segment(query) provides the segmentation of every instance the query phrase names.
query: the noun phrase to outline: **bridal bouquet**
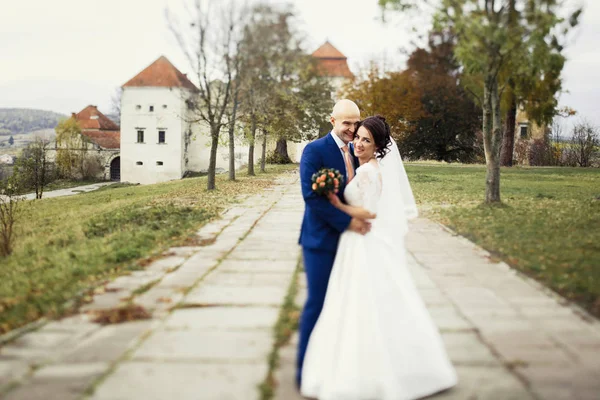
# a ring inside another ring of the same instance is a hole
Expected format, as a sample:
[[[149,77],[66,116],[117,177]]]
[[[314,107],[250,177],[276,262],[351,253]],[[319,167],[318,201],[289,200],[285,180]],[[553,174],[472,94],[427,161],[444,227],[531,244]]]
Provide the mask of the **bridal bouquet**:
[[[338,193],[340,185],[343,183],[343,177],[339,171],[335,169],[327,168],[322,168],[312,176],[312,190],[317,194],[326,196],[330,193]]]

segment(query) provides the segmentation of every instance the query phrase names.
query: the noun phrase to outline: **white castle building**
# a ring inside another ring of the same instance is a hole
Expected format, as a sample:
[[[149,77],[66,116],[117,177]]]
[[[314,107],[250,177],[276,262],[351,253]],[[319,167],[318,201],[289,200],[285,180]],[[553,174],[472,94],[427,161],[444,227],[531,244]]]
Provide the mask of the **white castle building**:
[[[101,178],[133,183],[148,184],[180,179],[188,172],[204,172],[208,170],[210,151],[210,138],[208,125],[203,122],[192,122],[196,117],[188,105],[188,101],[198,95],[198,88],[163,55],[122,86],[120,129],[94,106],[89,106],[72,116],[80,125],[89,150],[96,150],[101,157],[104,168]],[[311,55],[318,60],[320,73],[329,78],[336,91],[353,76],[348,67],[346,57],[327,41]],[[235,165],[237,169],[248,161],[248,144],[237,138],[236,144]],[[229,167],[229,146],[218,146],[216,171],[226,171]],[[290,158],[298,163],[306,142],[292,144],[288,148]]]
[[[210,151],[210,139],[208,127],[205,123],[191,122],[196,117],[188,107],[188,100],[197,95],[198,88],[165,57],[161,57],[122,86],[123,90],[121,100],[121,181],[146,184],[162,182],[182,178],[186,172],[199,172],[208,170]],[[224,170],[228,168],[228,148],[219,147],[217,157],[217,170]],[[247,148],[240,143],[236,147],[241,150],[236,153],[236,168],[247,159]]]

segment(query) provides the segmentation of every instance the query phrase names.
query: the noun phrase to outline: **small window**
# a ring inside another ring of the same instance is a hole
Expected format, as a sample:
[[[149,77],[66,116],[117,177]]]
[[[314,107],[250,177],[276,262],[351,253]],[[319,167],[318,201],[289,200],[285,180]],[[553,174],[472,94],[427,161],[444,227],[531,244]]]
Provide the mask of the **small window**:
[[[141,105],[137,105],[135,106],[136,110],[141,110]]]
[[[158,143],[165,143],[165,131],[159,131],[158,134]]]
[[[154,107],[155,106],[151,105],[149,107],[149,112],[153,112],[154,111]]]
[[[137,133],[137,143],[144,143],[144,131],[142,130],[138,130]]]
[[[163,109],[167,109],[167,105],[165,104],[163,105],[162,106]]]
[[[526,125],[521,125],[520,128],[520,136],[521,138],[525,138],[528,137],[528,126]]]
[[[163,166],[163,162],[161,161],[157,161],[156,164],[158,166]]]
[[[143,165],[143,162],[139,161],[138,162],[137,160],[136,165]]]

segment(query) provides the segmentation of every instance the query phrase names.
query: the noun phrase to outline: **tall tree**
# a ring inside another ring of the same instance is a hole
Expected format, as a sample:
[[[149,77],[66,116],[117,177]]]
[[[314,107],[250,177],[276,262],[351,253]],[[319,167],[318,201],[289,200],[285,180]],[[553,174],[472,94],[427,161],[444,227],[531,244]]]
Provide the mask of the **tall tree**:
[[[20,187],[34,189],[36,194],[36,199],[41,199],[45,188],[51,179],[51,166],[48,157],[48,149],[49,141],[37,137],[34,142],[30,143],[23,151],[17,162],[14,172],[20,181]]]
[[[522,108],[527,114],[529,119],[539,125],[549,125],[554,117],[560,113],[557,96],[562,88],[562,71],[567,58],[563,53],[564,44],[559,42],[561,38],[556,36],[547,41],[548,37],[538,37],[534,36],[529,42],[529,46],[521,48],[521,56],[510,60],[506,65],[501,75],[503,81],[506,81],[506,88],[503,98],[503,107],[505,111],[505,129],[502,150],[501,165],[506,166],[512,166],[515,135],[516,119],[518,108]],[[518,22],[528,10],[518,9],[516,0],[507,0],[508,20],[509,28]],[[572,19],[573,26],[577,24],[578,14],[575,14]]]
[[[213,191],[216,187],[216,159],[221,129],[227,124],[227,111],[231,109],[232,93],[232,88],[235,78],[235,59],[242,17],[244,10],[235,4],[233,0],[225,1],[208,0],[204,2],[199,0],[194,0],[190,12],[191,16],[182,25],[173,13],[167,12],[170,28],[194,72],[196,76],[199,91],[188,103],[194,115],[189,122],[196,123],[206,123],[210,129],[211,144],[208,170],[207,189]]]
[[[500,202],[500,155],[503,133],[501,113],[501,97],[511,77],[518,75],[512,71],[505,73],[508,66],[521,66],[532,59],[529,54],[536,59],[540,55],[531,49],[544,49],[543,43],[560,43],[569,29],[577,25],[582,9],[576,9],[566,20],[558,14],[565,12],[562,1],[554,0],[445,0],[440,0],[436,6],[435,26],[440,30],[451,29],[457,36],[455,54],[468,74],[479,76],[480,85],[476,92],[483,107],[483,130],[484,148],[487,167],[485,201],[489,203]],[[385,8],[405,9],[423,2],[415,0],[379,0],[379,4]],[[561,46],[553,46],[552,52],[562,50]],[[514,10],[523,10],[515,15]]]
[[[255,149],[257,134],[267,124],[270,104],[269,100],[276,89],[272,73],[271,62],[277,57],[276,46],[280,38],[278,34],[278,28],[286,18],[281,11],[269,5],[259,3],[252,8],[248,23],[245,27],[239,56],[243,73],[240,94],[241,98],[240,107],[240,118],[243,122],[243,130],[249,146],[247,167],[249,175],[255,175],[254,167],[255,155]]]
[[[332,89],[326,79],[318,74],[315,60],[302,50],[300,36],[295,27],[295,15],[293,9],[288,6],[276,6],[259,3],[253,10],[251,20],[244,34],[243,48],[246,78],[242,109],[248,128],[248,137],[250,145],[249,173],[253,173],[254,144],[258,132],[262,132],[263,144],[268,136],[276,140],[275,152],[268,158],[272,162],[284,163],[291,162],[287,150],[287,141],[309,140],[318,136],[318,127],[321,121],[326,119],[331,106],[331,93]]]
[[[13,136],[10,136],[8,142],[8,143],[11,147],[14,143],[14,139]]]
[[[23,199],[19,194],[21,190],[20,183],[17,173],[0,181],[0,257],[6,257],[12,253],[15,237],[15,224],[23,210],[22,203]]]
[[[368,70],[362,73],[352,82],[343,87],[342,91],[346,97],[355,100],[363,115],[375,115],[380,114],[385,116],[390,125],[392,135],[398,142],[402,142],[409,135],[417,129],[417,123],[425,114],[421,101],[423,93],[421,88],[416,80],[412,78],[410,74],[398,71],[383,72],[373,63]]]
[[[408,68],[405,73],[409,75],[422,92],[419,106],[423,108],[423,113],[416,123],[416,129],[409,133],[399,145],[408,158],[431,158],[442,161],[474,162],[478,156],[475,145],[477,132],[481,126],[481,109],[477,106],[461,84],[462,76],[459,65],[454,56],[454,35],[449,32],[431,32],[429,38],[429,49],[418,48],[411,54],[407,63]]]
[[[81,128],[75,119],[72,117],[59,122],[55,129],[56,135],[56,157],[55,161],[58,174],[65,178],[72,179],[77,178],[78,173],[82,171],[87,152],[87,142],[82,134]]]

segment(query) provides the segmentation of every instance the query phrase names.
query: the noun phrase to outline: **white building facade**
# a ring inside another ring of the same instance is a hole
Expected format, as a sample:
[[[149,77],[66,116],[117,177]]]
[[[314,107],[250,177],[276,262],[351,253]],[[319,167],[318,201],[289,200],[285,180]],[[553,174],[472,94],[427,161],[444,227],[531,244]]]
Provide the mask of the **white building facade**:
[[[133,183],[148,184],[180,179],[188,172],[203,172],[208,169],[210,153],[210,139],[208,127],[205,123],[193,122],[196,118],[192,110],[188,109],[188,100],[197,96],[197,89],[193,83],[164,57],[160,58],[124,85],[121,100],[121,181]],[[216,171],[228,170],[228,150],[226,146],[218,148]],[[243,150],[236,159],[236,168],[244,161]]]

